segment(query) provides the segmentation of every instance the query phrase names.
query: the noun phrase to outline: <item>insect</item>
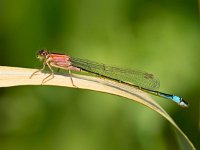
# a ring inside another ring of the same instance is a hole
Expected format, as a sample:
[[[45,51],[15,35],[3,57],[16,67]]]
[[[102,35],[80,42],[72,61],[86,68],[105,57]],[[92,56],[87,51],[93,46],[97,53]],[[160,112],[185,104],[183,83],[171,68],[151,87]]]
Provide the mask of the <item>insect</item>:
[[[41,60],[43,61],[43,68],[33,73],[30,78],[36,73],[41,71],[44,70],[47,65],[50,70],[51,70],[51,74],[48,75],[42,82],[43,82],[48,78],[51,76],[54,77],[54,72],[52,68],[53,67],[61,69],[68,70],[70,75],[71,75],[71,71],[75,71],[78,72],[83,71],[94,74],[100,77],[102,77],[134,87],[151,94],[165,98],[173,101],[179,105],[183,107],[187,107],[189,106],[188,102],[187,102],[180,97],[175,95],[169,94],[168,94],[155,90],[158,89],[160,84],[158,79],[152,74],[138,70],[119,68],[121,67],[116,67],[100,63],[99,63],[85,59],[76,58],[63,54],[53,53],[49,52],[44,49],[43,49],[38,52],[37,57]],[[72,77],[70,76],[71,81],[72,85],[76,87],[76,85],[74,85]]]

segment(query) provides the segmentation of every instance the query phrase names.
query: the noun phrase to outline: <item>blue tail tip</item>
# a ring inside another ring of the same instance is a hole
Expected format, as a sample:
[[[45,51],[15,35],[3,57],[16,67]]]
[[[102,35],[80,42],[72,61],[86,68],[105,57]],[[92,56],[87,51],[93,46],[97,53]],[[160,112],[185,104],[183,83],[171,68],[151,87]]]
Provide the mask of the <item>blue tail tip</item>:
[[[181,103],[180,101],[179,105],[185,108],[189,107],[189,103],[186,101],[182,99],[181,98]]]

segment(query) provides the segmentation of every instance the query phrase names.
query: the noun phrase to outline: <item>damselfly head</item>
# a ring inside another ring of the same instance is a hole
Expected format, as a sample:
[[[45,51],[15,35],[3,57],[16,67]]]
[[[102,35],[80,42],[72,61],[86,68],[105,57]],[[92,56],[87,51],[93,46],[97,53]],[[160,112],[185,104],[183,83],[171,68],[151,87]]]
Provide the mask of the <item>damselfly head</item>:
[[[44,49],[40,50],[37,54],[37,58],[39,58],[41,60],[45,59],[48,54],[48,52]]]

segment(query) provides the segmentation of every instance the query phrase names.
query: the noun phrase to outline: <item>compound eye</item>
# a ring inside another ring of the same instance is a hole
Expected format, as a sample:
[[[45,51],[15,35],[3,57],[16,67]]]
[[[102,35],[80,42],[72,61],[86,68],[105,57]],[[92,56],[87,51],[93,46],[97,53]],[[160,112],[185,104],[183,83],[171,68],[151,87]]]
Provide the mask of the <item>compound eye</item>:
[[[47,55],[47,51],[44,49],[43,49],[39,51],[39,54],[43,56]]]

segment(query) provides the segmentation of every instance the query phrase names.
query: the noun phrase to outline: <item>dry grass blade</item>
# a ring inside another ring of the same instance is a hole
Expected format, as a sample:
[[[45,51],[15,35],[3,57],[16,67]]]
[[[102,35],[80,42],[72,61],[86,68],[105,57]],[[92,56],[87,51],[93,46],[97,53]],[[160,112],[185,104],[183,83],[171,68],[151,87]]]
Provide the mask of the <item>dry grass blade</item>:
[[[142,104],[152,109],[168,120],[177,130],[182,143],[187,149],[191,149],[191,150],[195,149],[193,145],[187,137],[176,124],[173,120],[160,105],[159,105],[144,92],[136,88],[131,87],[131,88],[127,85],[126,85],[102,78],[88,76],[82,75],[73,74],[73,81],[75,85],[79,88],[83,89],[87,89],[96,91],[103,92],[120,96],[127,98]],[[30,79],[30,75],[37,70],[33,69],[22,68],[12,67],[0,66],[0,87],[9,87],[13,86],[30,85],[41,85],[42,81],[49,74],[39,73],[35,75]],[[69,75],[65,75],[57,74],[53,78],[44,83],[43,85],[49,85],[60,86],[71,87],[75,88],[72,84],[71,80]]]

